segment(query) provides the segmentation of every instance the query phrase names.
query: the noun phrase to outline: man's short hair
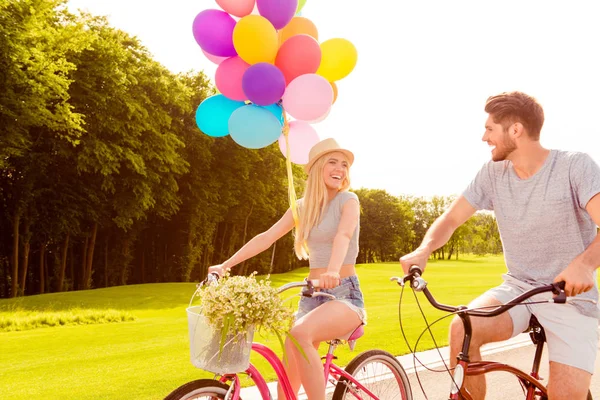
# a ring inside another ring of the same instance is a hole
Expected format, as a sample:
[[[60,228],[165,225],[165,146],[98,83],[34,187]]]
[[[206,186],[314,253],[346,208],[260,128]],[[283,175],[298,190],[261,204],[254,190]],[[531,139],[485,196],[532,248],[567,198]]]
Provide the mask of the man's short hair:
[[[515,91],[513,92],[505,92],[488,98],[485,107],[485,111],[492,116],[494,122],[501,125],[506,129],[513,123],[519,122],[523,125],[531,139],[538,141],[544,121],[544,113],[543,109],[536,99],[522,92]]]

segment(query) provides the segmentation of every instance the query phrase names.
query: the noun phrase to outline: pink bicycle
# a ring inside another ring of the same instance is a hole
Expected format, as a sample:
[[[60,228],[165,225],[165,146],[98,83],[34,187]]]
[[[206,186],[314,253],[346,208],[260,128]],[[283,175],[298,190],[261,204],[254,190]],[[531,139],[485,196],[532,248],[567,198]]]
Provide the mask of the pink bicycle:
[[[343,369],[333,363],[335,350],[340,345],[346,343],[353,349],[357,340],[364,334],[363,325],[356,328],[347,339],[335,339],[329,342],[328,352],[323,356],[325,380],[335,386],[333,399],[344,399],[348,398],[363,399],[394,399],[411,400],[412,396],[408,382],[408,378],[403,368],[394,356],[385,351],[376,349],[363,352],[357,356]],[[272,397],[266,382],[258,370],[251,364],[243,373],[225,373],[221,375],[216,375],[214,379],[202,379],[189,382],[176,389],[167,396],[164,400],[186,400],[207,398],[212,399],[239,399],[241,386],[239,374],[245,374],[253,381],[260,393],[262,399],[268,400]],[[274,370],[283,388],[286,399],[295,400],[297,396],[293,392],[282,362],[272,350],[263,344],[253,342],[250,349],[265,358]],[[334,298],[331,294],[315,291],[316,281],[291,282],[279,288],[279,293],[295,288],[303,287],[302,296],[324,296]]]

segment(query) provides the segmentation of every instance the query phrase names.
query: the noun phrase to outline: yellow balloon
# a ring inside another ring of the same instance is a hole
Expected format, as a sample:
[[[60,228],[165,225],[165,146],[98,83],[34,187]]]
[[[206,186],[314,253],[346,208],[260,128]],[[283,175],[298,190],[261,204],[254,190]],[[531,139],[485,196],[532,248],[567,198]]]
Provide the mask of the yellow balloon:
[[[242,60],[252,65],[261,62],[273,63],[277,53],[278,47],[278,38],[277,31],[267,19],[259,15],[248,15],[239,20],[236,25],[233,32],[233,42],[235,49]]]
[[[320,44],[322,54],[320,66],[316,73],[331,82],[339,80],[347,76],[354,68],[357,62],[357,51],[354,45],[346,39],[334,38],[326,41]]]

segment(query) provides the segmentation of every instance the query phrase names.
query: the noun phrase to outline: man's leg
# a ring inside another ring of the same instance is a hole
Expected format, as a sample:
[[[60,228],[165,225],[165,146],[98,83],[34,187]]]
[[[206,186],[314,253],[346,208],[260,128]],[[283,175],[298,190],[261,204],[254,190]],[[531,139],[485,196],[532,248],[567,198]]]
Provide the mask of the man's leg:
[[[506,312],[494,317],[470,317],[472,328],[472,336],[469,349],[469,361],[481,361],[480,347],[485,344],[509,339],[513,334],[513,322],[510,313]],[[453,368],[458,363],[456,358],[462,349],[464,337],[464,327],[461,319],[457,315],[453,320],[450,327],[450,363]],[[486,391],[485,377],[483,375],[466,377],[465,382],[466,388],[472,396],[474,400],[484,399]],[[500,305],[503,303],[487,293],[474,300],[468,307],[471,308]]]
[[[584,370],[556,362],[550,362],[550,374],[548,388],[549,400],[586,400],[591,381],[591,374]]]
[[[549,400],[569,399],[585,400],[590,386],[591,376],[594,372],[596,355],[598,347],[598,322],[596,318],[585,315],[573,304],[560,304],[545,303],[531,305],[531,309],[544,329],[548,348],[548,357],[550,361],[550,373],[548,385]],[[552,294],[540,294],[531,300],[545,300]]]

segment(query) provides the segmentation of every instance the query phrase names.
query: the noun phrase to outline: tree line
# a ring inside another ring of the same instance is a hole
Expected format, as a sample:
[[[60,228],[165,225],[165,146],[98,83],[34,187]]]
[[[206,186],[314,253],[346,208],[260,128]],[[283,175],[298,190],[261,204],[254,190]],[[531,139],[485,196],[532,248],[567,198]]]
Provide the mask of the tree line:
[[[0,205],[0,297],[86,289],[137,283],[200,280],[210,265],[221,262],[254,235],[270,227],[288,208],[285,162],[276,145],[260,150],[249,150],[236,145],[230,138],[212,138],[202,134],[195,124],[195,107],[216,91],[202,71],[175,75],[156,61],[138,39],[110,26],[104,17],[68,12],[65,0],[0,0]],[[436,197],[429,199],[393,196],[382,190],[358,189],[362,207],[359,263],[396,260],[401,253],[415,249],[429,224],[449,205],[450,198]],[[480,254],[502,251],[493,216],[481,213],[467,223],[436,256],[448,257],[469,251]],[[238,267],[238,272],[283,272],[307,264],[294,256],[292,235],[286,235],[267,251]],[[305,175],[301,168],[293,166],[295,184],[300,194]]]

